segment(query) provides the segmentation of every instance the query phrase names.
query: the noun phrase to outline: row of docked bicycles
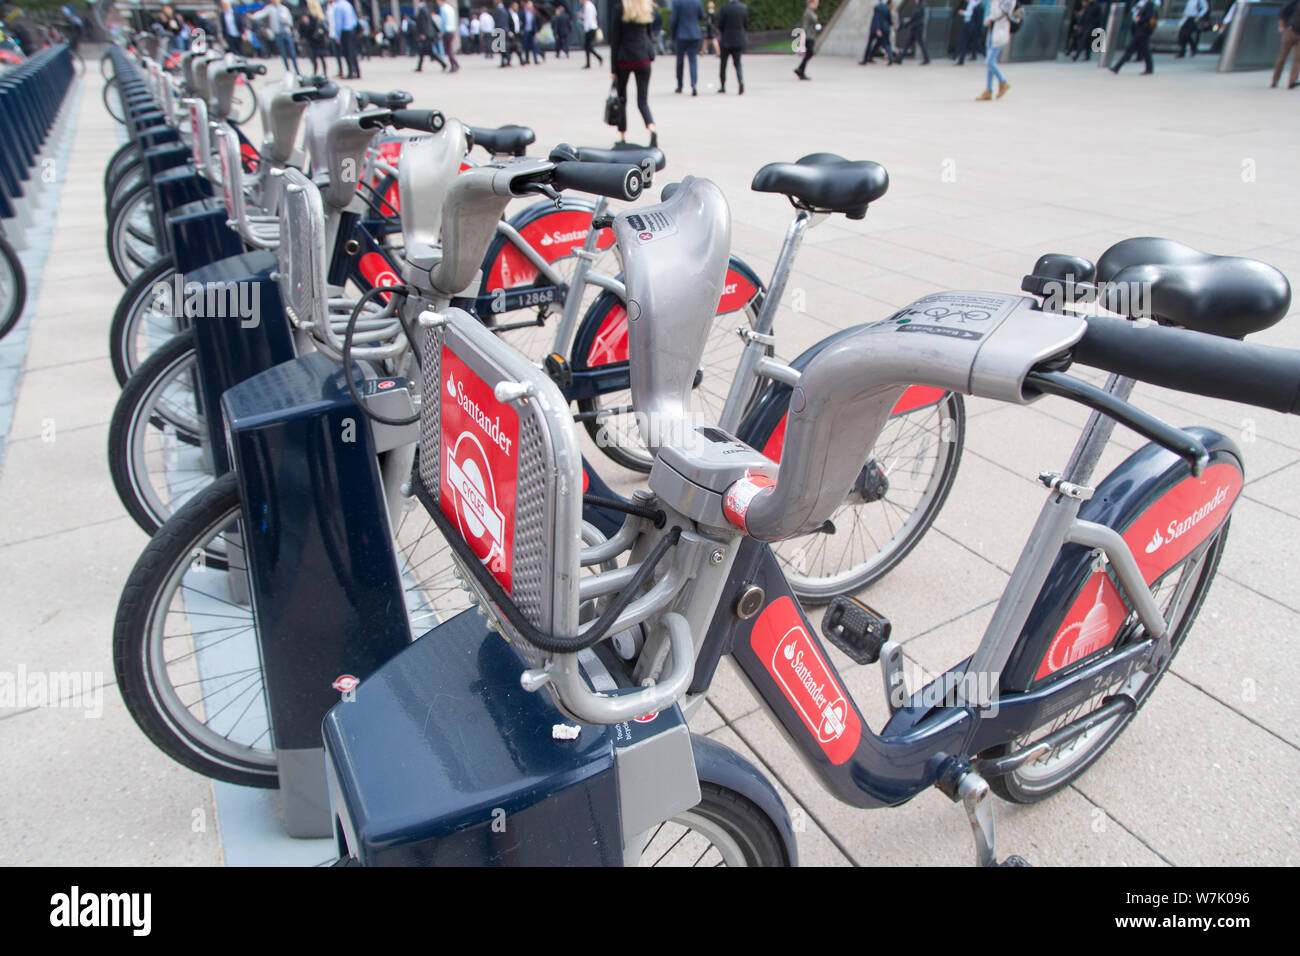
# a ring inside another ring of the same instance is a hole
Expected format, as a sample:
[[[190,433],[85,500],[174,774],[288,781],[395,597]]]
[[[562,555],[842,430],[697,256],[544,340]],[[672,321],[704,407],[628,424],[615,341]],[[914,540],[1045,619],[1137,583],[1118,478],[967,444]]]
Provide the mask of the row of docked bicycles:
[[[689,176],[633,206],[666,163],[659,149],[555,147],[544,159],[526,155],[535,135],[526,127],[478,128],[434,110],[411,110],[409,94],[359,92],[314,77],[259,84],[260,141],[230,120],[231,90],[261,71],[234,57],[185,53],[176,75],[119,50],[111,54],[128,139],[106,169],[106,196],[142,195],[108,227],[125,288],[109,341],[123,390],[110,430],[110,466],[125,507],[152,537],[122,593],[113,639],[119,687],[138,726],[172,758],[214,779],[279,789],[290,834],[335,836],[341,864],[795,864],[795,829],[773,785],[753,764],[687,727],[726,654],[828,791],[857,808],[893,807],[934,786],[965,807],[981,865],[996,863],[991,792],[1016,803],[1041,800],[1077,779],[1134,719],[1186,637],[1216,570],[1244,473],[1241,452],[1225,434],[1164,423],[1129,402],[1136,380],[1293,413],[1300,411],[1300,354],[1238,341],[1279,321],[1290,307],[1290,284],[1275,268],[1158,239],[1127,239],[1092,261],[1064,253],[1041,256],[1017,293],[956,291],[927,296],[890,316],[842,330],[790,362],[778,357],[775,315],[805,230],[833,214],[859,220],[889,186],[883,167],[822,152],[759,169],[752,188],[787,197],[796,211],[768,284],[731,253],[729,204],[714,183]],[[956,476],[964,434],[963,394],[1023,405],[1055,395],[1092,409],[1068,464],[1042,475],[1043,508],[976,652],[924,687],[909,687],[888,620],[854,596],[901,561],[932,524]],[[862,664],[879,662],[890,718],[870,730],[821,640]],[[1093,473],[1117,421],[1149,442],[1096,482]],[[615,493],[598,472],[614,464],[641,472],[630,498]],[[1104,388],[1069,373],[1074,364],[1110,372]],[[825,603],[820,638],[804,609]]]

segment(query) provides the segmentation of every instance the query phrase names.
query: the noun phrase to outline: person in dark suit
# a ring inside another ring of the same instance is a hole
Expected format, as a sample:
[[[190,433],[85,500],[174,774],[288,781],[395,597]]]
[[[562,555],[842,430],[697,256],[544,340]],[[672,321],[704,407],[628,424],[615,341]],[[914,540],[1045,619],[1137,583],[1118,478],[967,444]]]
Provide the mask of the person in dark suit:
[[[1154,73],[1154,65],[1150,42],[1158,20],[1158,12],[1155,3],[1150,0],[1142,0],[1134,5],[1132,17],[1132,36],[1129,44],[1119,62],[1110,69],[1118,76],[1120,69],[1130,58],[1139,57],[1144,60],[1146,67],[1142,75],[1148,75]]]
[[[440,63],[443,70],[447,70],[447,64],[433,48],[433,36],[441,30],[434,24],[432,16],[428,7],[424,0],[420,0],[416,7],[415,14],[415,29],[418,57],[415,72],[421,72],[423,59],[427,56]]]
[[[683,61],[689,59],[692,96],[697,96],[698,74],[697,58],[700,44],[703,36],[700,25],[704,13],[700,0],[673,0],[670,18],[669,33],[673,40],[676,57],[676,76],[677,82],[676,93],[683,93]]]
[[[966,18],[965,25],[960,36],[956,53],[957,65],[963,65],[966,57],[977,58],[984,45],[981,41],[984,24],[984,5],[978,0],[970,0],[967,5],[963,14]]]
[[[918,0],[905,24],[907,38],[900,53],[900,59],[911,53],[915,46],[919,46],[922,57],[922,65],[927,65],[930,61],[925,41],[925,34],[929,13],[925,0]]]
[[[555,42],[555,53],[557,58],[562,55],[565,59],[569,58],[568,44],[572,25],[572,19],[566,7],[562,3],[556,7],[556,11],[551,21],[552,30]]]
[[[719,94],[725,93],[728,57],[733,61],[740,96],[744,94],[744,85],[741,58],[745,42],[745,30],[748,24],[748,7],[740,0],[729,0],[717,15],[717,23],[721,53]]]
[[[247,28],[247,21],[246,16],[233,10],[230,0],[221,0],[221,12],[218,17],[221,28],[222,39],[226,50],[237,55],[243,55],[244,51],[241,37]]]
[[[1090,61],[1095,31],[1102,28],[1102,18],[1103,12],[1101,0],[1084,0],[1084,5],[1081,9],[1077,24],[1078,34],[1073,58],[1076,62],[1082,52],[1085,62]]]
[[[897,62],[890,44],[890,36],[892,16],[892,7],[891,0],[880,0],[874,8],[869,33],[869,38],[860,65],[870,64],[875,52],[883,50],[887,58],[887,66]]]

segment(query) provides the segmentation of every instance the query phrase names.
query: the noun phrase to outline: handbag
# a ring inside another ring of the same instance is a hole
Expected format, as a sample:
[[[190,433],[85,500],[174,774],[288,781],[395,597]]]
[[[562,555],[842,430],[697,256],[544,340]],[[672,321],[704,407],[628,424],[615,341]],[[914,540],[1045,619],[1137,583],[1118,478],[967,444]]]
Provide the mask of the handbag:
[[[1023,17],[1023,12],[1018,5],[1009,18],[1010,33],[1014,35],[1022,27]]]
[[[604,120],[607,125],[621,128],[626,126],[626,100],[618,95],[616,86],[612,84],[607,98],[605,102]]]

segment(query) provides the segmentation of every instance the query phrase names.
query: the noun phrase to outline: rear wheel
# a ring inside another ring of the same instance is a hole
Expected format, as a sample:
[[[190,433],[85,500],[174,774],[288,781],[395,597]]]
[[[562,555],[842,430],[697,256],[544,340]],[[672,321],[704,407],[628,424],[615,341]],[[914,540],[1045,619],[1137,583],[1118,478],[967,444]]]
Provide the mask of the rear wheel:
[[[643,837],[639,866],[696,866],[701,867],[734,866],[787,866],[791,863],[775,826],[766,814],[740,793],[712,783],[700,782],[701,800],[696,806],[666,822]]]
[[[1133,710],[1102,722],[1009,774],[988,778],[991,789],[1006,801],[1025,804],[1037,802],[1063,789],[1084,773],[1122,733],[1163,677],[1190,630],[1216,573],[1228,532],[1227,524],[1212,538],[1173,567],[1153,585],[1152,592],[1169,626],[1171,653],[1154,674],[1139,670],[1121,687],[1085,700],[1050,722],[1006,745],[988,752],[987,756],[998,756],[1022,750],[1059,729],[1079,721],[1114,697],[1127,696],[1137,705]],[[1115,644],[1117,649],[1148,639],[1145,629],[1133,614]]]

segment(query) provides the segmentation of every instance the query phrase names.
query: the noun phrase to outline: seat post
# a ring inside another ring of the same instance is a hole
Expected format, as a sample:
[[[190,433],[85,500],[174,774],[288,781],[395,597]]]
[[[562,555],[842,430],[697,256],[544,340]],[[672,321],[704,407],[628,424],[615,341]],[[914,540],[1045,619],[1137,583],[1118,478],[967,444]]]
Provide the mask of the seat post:
[[[793,262],[797,254],[805,232],[812,219],[812,213],[800,208],[789,226],[753,330],[758,335],[766,336],[770,334],[780,301],[783,297]],[[718,423],[724,429],[733,431],[738,427],[755,391],[759,362],[764,357],[765,346],[754,338],[748,338],[744,348]]]

